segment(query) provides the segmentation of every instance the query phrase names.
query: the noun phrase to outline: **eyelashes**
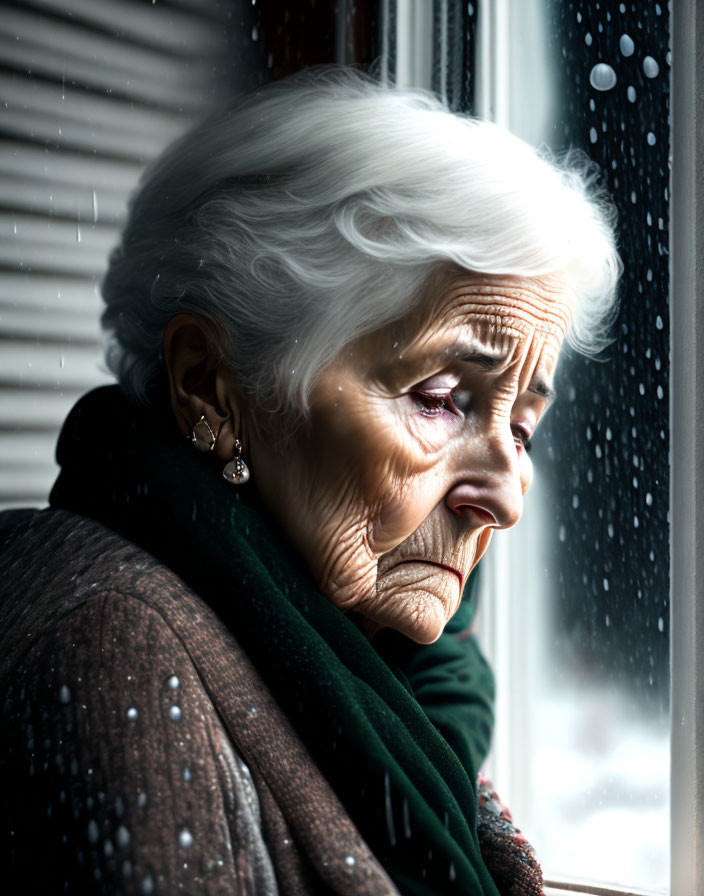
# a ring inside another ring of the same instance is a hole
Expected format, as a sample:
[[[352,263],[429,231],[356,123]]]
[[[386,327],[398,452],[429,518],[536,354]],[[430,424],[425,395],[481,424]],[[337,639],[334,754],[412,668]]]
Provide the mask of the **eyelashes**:
[[[465,414],[470,409],[471,395],[468,391],[456,389],[455,390],[438,392],[421,390],[415,390],[411,394],[423,415],[429,417],[441,416],[445,411],[463,419]]]
[[[431,418],[437,418],[449,414],[463,420],[466,413],[469,409],[471,400],[471,394],[463,390],[436,392],[416,390],[410,394],[423,416]],[[523,449],[528,454],[532,446],[530,434],[526,428],[519,424],[511,424],[511,430],[517,450]]]
[[[431,417],[436,417],[441,416],[444,411],[448,411],[460,417],[460,413],[455,404],[450,393],[437,394],[428,392],[416,391],[411,394],[424,416]]]

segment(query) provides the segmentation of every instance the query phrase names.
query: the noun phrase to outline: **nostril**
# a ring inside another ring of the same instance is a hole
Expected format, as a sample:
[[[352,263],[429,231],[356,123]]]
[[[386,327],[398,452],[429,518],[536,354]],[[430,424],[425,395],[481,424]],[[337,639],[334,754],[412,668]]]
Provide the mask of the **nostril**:
[[[469,504],[458,504],[450,508],[457,514],[464,517],[469,516],[470,513],[474,514],[483,524],[497,526],[498,522],[492,513],[485,509],[477,505]]]

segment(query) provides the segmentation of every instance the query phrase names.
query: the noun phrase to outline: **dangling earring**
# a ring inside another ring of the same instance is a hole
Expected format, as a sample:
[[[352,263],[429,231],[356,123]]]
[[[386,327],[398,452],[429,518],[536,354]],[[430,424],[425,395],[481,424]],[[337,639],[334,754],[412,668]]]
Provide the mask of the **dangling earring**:
[[[236,485],[240,485],[245,483],[249,480],[250,474],[248,467],[242,458],[242,445],[239,439],[236,438],[234,444],[233,459],[227,463],[223,470],[223,477],[231,484]]]
[[[192,427],[191,440],[193,444],[197,449],[205,452],[212,451],[215,446],[217,438],[207,421],[204,414]]]

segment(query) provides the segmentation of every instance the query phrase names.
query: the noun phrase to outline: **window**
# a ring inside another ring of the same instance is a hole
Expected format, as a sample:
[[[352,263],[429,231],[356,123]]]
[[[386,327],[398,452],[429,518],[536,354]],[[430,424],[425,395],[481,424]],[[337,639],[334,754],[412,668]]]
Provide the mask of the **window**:
[[[480,109],[535,144],[544,142],[555,152],[578,146],[598,164],[604,183],[617,205],[624,270],[612,342],[596,361],[570,356],[562,361],[557,381],[559,398],[534,446],[535,481],[519,528],[494,542],[485,581],[484,626],[487,648],[494,658],[499,696],[492,775],[541,860],[548,879],[636,887],[655,893],[667,892],[669,881],[669,274],[668,210],[669,206],[669,24],[666,4],[548,0],[526,3],[487,3],[480,5]]]

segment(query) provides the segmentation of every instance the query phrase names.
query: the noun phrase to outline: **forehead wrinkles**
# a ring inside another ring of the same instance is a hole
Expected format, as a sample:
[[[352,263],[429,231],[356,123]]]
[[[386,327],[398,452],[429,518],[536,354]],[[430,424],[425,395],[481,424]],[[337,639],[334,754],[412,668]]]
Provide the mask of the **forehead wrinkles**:
[[[462,317],[480,316],[494,318],[496,328],[513,330],[516,336],[527,336],[534,331],[540,331],[553,336],[561,344],[571,321],[571,312],[564,295],[554,288],[549,289],[543,281],[530,281],[531,288],[524,285],[518,286],[495,282],[490,284],[475,283],[458,285],[446,293],[442,307],[437,309],[442,325],[456,325]]]

